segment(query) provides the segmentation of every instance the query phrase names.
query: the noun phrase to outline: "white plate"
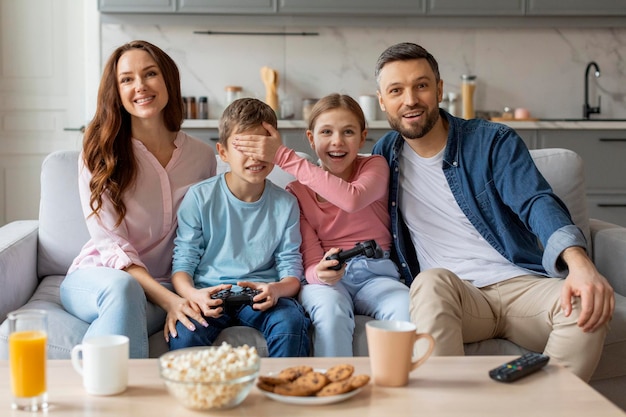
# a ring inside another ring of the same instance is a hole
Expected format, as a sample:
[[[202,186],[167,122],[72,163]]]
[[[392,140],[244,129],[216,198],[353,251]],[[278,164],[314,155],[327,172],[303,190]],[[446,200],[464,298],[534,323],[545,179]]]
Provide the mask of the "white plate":
[[[260,389],[258,390],[269,398],[273,400],[289,404],[302,405],[320,405],[338,403],[346,400],[356,395],[362,391],[363,387],[361,387],[346,393],[330,396],[323,396],[319,397],[315,396],[307,396],[303,397],[295,396],[286,396],[277,394]],[[326,373],[326,369],[316,369],[314,371],[322,373]],[[267,375],[274,375],[274,372]]]
[[[286,396],[277,394],[259,389],[264,395],[273,400],[289,404],[302,405],[319,405],[330,404],[340,402],[348,399],[359,393],[363,388],[358,388],[354,390],[343,394],[331,396],[323,396],[319,397],[313,396],[302,397],[294,396]]]

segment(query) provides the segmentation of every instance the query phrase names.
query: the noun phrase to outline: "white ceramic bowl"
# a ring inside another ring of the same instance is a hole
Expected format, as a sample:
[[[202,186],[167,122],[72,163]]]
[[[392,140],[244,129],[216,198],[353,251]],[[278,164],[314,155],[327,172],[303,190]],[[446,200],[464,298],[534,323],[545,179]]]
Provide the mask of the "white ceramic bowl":
[[[252,388],[259,373],[260,361],[255,349],[246,346],[233,348],[228,345],[223,345],[218,347],[199,347],[182,349],[169,352],[159,358],[160,376],[164,381],[169,393],[177,399],[185,407],[196,410],[211,410],[232,408],[242,403]]]

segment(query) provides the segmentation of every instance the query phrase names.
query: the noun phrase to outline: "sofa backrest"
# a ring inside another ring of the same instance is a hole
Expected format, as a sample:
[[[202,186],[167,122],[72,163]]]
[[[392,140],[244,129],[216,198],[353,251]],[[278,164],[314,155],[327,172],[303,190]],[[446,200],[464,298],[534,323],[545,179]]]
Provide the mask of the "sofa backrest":
[[[41,180],[41,195],[39,221],[38,266],[38,276],[43,277],[49,275],[65,275],[71,263],[89,237],[81,207],[78,190],[78,151],[57,151],[47,156],[42,165]],[[555,193],[563,200],[570,210],[574,222],[582,229],[590,245],[588,213],[585,195],[583,161],[575,152],[564,149],[543,149],[530,151],[534,161],[541,172],[552,186]],[[276,167],[268,178],[276,184],[283,187],[295,178]],[[228,170],[228,165],[222,162],[218,157],[218,173]],[[301,156],[310,158],[306,153]]]
[[[530,152],[537,167],[542,174],[551,186],[554,192],[565,204],[569,210],[573,221],[583,232],[587,241],[589,255],[592,255],[592,243],[590,231],[589,218],[585,187],[584,163],[581,157],[573,151],[568,149],[552,148],[531,150]]]
[[[38,267],[39,278],[50,275],[65,275],[71,263],[89,237],[81,207],[78,189],[78,151],[57,151],[47,156],[43,162],[41,174],[41,194],[39,218]]]

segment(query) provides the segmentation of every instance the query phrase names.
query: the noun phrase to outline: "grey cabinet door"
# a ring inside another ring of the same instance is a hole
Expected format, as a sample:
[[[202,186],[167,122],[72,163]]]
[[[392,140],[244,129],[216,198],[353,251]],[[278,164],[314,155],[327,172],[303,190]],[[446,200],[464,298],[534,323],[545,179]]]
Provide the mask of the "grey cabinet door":
[[[600,193],[626,193],[626,165],[624,165],[624,155],[626,155],[626,131],[614,130],[540,130],[538,134],[539,148],[565,148],[573,150],[582,157],[585,165],[586,187],[589,192]]]
[[[171,13],[176,11],[176,0],[98,0],[98,7],[101,12],[122,13]]]
[[[626,0],[566,0],[528,0],[527,11],[527,15],[578,16],[587,16],[591,15],[598,16],[602,15],[607,16],[626,15]]]
[[[277,0],[239,0],[235,1],[231,0],[178,0],[178,13],[188,13],[243,14],[274,14],[277,10]]]
[[[317,0],[279,0],[279,13],[286,14],[333,14],[356,15],[423,15],[425,12],[425,0]]]
[[[535,130],[523,129],[515,129],[518,134],[522,139],[528,148],[529,149],[536,149],[537,147],[537,131]]]
[[[450,16],[454,15],[463,16],[522,16],[525,12],[525,0],[474,0],[470,1],[464,0],[428,0],[427,14],[432,15],[445,15]]]
[[[626,131],[620,130],[539,130],[538,134],[539,148],[565,148],[573,150],[581,156],[584,162],[587,202],[590,217],[626,226],[626,167],[623,163],[624,155],[626,155]]]

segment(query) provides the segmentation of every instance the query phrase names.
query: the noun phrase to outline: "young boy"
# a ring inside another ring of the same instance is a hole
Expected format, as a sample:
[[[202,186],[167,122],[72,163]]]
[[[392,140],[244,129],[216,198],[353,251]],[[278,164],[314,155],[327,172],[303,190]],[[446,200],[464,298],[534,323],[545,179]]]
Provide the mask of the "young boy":
[[[222,329],[234,325],[245,325],[259,330],[265,336],[270,357],[308,356],[310,341],[308,335],[309,320],[300,304],[294,298],[300,290],[300,280],[303,270],[300,249],[301,240],[297,199],[265,178],[273,168],[273,164],[258,161],[243,154],[231,145],[237,134],[268,134],[261,122],[267,122],[276,128],[277,122],[274,111],[266,104],[256,99],[244,98],[235,101],[226,108],[220,120],[217,150],[221,159],[230,165],[230,171],[203,181],[189,188],[178,210],[178,227],[174,253],[172,283],[177,293],[190,301],[205,318],[204,322],[194,322],[195,328],[186,328],[178,321],[175,335],[169,339],[170,350],[193,346],[212,345]],[[225,289],[240,290],[245,287],[261,292],[253,298],[253,305],[243,305],[232,311],[226,310],[222,300],[210,297]]]

